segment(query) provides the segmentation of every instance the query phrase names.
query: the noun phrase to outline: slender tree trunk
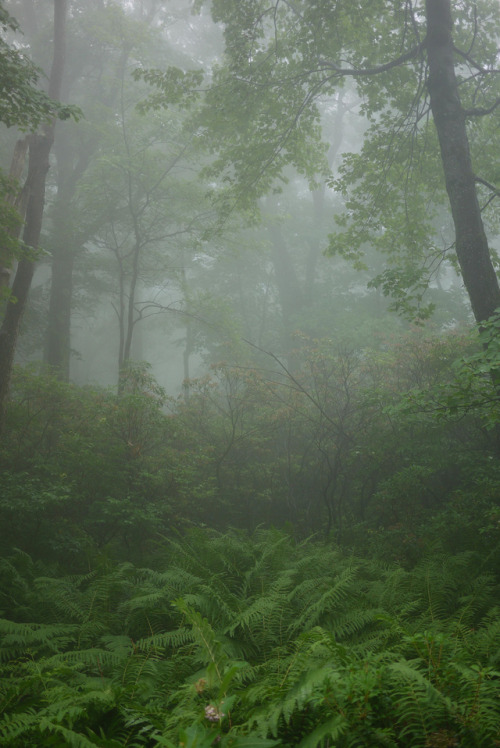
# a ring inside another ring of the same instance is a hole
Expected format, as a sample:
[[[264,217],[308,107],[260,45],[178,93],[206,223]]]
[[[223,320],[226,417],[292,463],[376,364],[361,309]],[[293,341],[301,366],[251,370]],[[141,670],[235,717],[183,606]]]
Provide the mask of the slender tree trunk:
[[[88,143],[84,143],[75,165],[70,133],[58,130],[56,125],[56,142],[54,148],[57,176],[57,191],[50,215],[51,230],[48,242],[52,256],[50,293],[44,356],[44,360],[58,377],[64,381],[69,381],[70,357],[70,330],[73,272],[76,246],[80,241],[74,226],[72,211],[72,203],[79,177],[85,170],[90,158],[87,154]]]
[[[281,336],[282,352],[287,358],[288,367],[292,370],[296,370],[298,363],[294,350],[294,335],[297,325],[297,317],[303,309],[304,301],[302,289],[287,246],[279,226],[274,223],[269,223],[268,230],[272,245],[272,252],[271,257],[281,310],[282,330]]]
[[[73,201],[79,181],[85,173],[100,143],[101,133],[97,132],[85,143],[76,158],[76,162],[71,162],[74,156],[72,144],[66,140],[55,150],[59,175],[56,196],[52,218],[52,272],[45,354],[45,361],[52,367],[59,378],[65,381],[69,381],[71,348],[71,314],[73,294],[73,273],[76,254],[84,244],[85,238],[78,234],[72,219]],[[126,43],[120,53],[112,83],[98,93],[97,98],[104,107],[111,108],[114,104],[119,91],[118,81],[122,80],[132,45]]]
[[[139,318],[136,311],[136,295],[140,272],[141,256],[143,248],[139,215],[134,204],[134,193],[132,181],[131,162],[131,155],[125,121],[125,115],[123,94],[124,90],[124,76],[122,75],[120,88],[121,93],[122,131],[126,151],[129,161],[129,167],[127,171],[127,184],[128,208],[133,228],[134,245],[131,251],[132,263],[131,272],[126,295],[126,305],[124,292],[125,282],[123,260],[120,261],[121,282],[120,299],[120,349],[118,365],[118,392],[121,393],[123,380],[130,360],[134,330]],[[119,248],[115,252],[119,257]],[[139,213],[143,212],[139,208]]]
[[[26,192],[26,213],[23,240],[34,255],[38,248],[45,202],[45,189],[46,177],[49,167],[49,156],[54,138],[55,120],[42,127],[41,132],[30,137],[28,172],[25,188]],[[35,266],[35,257],[24,256],[19,262],[12,289],[12,296],[7,305],[0,333],[0,431],[3,425],[5,407],[21,320],[26,306]],[[65,31],[67,0],[54,0],[54,47],[48,94],[53,99],[59,98],[61,87],[64,64],[65,44]]]
[[[324,227],[326,211],[325,209],[326,185],[324,181],[321,186],[315,189],[311,194],[313,205],[314,226],[306,240],[309,246],[309,251],[306,258],[306,271],[304,287],[304,304],[306,308],[312,306],[314,299],[316,272],[317,265],[322,253],[322,246],[324,242]],[[341,147],[344,136],[344,119],[347,109],[341,96],[339,95],[333,123],[333,131],[328,153],[328,165],[331,170]]]
[[[138,321],[135,305],[136,305],[137,288],[139,276],[139,263],[141,252],[141,248],[138,234],[136,228],[136,243],[134,247],[133,254],[132,271],[128,291],[127,309],[126,316],[125,327],[126,333],[122,359],[119,363],[120,368],[127,365],[131,358],[132,342],[136,324]]]
[[[427,45],[429,72],[428,85],[432,112],[439,140],[445,179],[456,233],[456,252],[475,318],[480,323],[488,319],[500,305],[500,289],[492,262],[477,196],[475,178],[472,168],[464,111],[461,103],[455,74],[451,4],[450,0],[426,0],[427,24]]]
[[[188,402],[190,395],[190,359],[194,349],[194,333],[192,321],[190,314],[190,291],[188,283],[185,265],[185,259],[184,252],[181,253],[181,285],[186,309],[188,313],[185,318],[186,330],[185,344],[183,352],[183,386],[184,400]]]
[[[71,308],[73,292],[73,273],[75,256],[74,237],[72,232],[67,228],[63,229],[64,217],[58,223],[58,233],[52,245],[52,266],[51,289],[48,314],[48,323],[45,354],[45,361],[53,369],[57,377],[64,381],[69,381],[70,367],[71,337]],[[65,201],[58,204],[57,209],[69,211],[70,205]]]

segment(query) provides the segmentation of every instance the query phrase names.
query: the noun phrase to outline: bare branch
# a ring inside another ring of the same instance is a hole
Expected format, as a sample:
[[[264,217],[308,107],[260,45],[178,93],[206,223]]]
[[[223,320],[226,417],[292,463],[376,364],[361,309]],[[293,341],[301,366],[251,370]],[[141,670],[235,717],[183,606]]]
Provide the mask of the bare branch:
[[[415,58],[422,52],[426,45],[426,38],[416,46],[399,57],[381,65],[376,66],[369,68],[343,68],[327,60],[319,60],[319,63],[325,68],[333,70],[339,76],[345,76],[358,77],[376,75],[387,71],[399,66],[408,61]]]
[[[484,205],[482,206],[481,207],[481,212],[483,212],[490,204],[495,198],[499,196],[499,194],[497,193],[493,193],[488,199]]]
[[[474,68],[483,74],[496,74],[500,73],[500,69],[485,67],[476,62],[469,54],[468,52],[465,52],[454,46],[453,48],[454,52],[464,59]]]
[[[493,112],[500,104],[500,96],[490,107],[484,108],[475,108],[463,110],[466,117],[478,116],[484,116],[489,114]]]
[[[489,189],[492,193],[486,202],[481,208],[481,213],[485,210],[495,198],[500,197],[500,189],[486,180],[480,177],[475,176],[475,182],[483,185]]]
[[[242,338],[242,340],[253,348],[270,357],[276,362],[288,378],[293,384],[295,389],[306,397],[330,424],[338,434],[340,431],[339,426],[335,421],[325,410],[317,398],[314,397],[297,379],[290,371],[276,354],[266,350],[248,340],[249,339]]]
[[[495,195],[500,195],[500,188],[497,187],[486,180],[476,175],[474,178],[476,183],[482,184],[492,191]]]
[[[415,11],[412,0],[408,0],[406,7],[406,13],[409,13],[411,21],[411,24],[415,38],[419,43],[421,42],[419,25],[415,16]],[[405,20],[405,30],[408,23]]]

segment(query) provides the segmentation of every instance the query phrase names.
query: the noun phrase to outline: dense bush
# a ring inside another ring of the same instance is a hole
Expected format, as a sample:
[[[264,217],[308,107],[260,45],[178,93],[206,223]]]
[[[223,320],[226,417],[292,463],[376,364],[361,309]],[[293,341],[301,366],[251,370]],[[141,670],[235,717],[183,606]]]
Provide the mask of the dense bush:
[[[190,382],[189,399],[168,400],[144,366],[131,367],[124,377],[120,393],[68,385],[36,370],[26,369],[16,372],[0,462],[5,478],[0,510],[4,519],[0,542],[5,553],[12,545],[34,555],[55,560],[105,550],[130,561],[146,558],[156,540],[191,523],[219,528],[292,524],[297,534],[321,533],[349,543],[362,529],[401,536],[401,549],[420,535],[421,527],[464,492],[485,511],[494,511],[495,491],[489,491],[491,505],[485,506],[478,487],[492,480],[496,442],[467,404],[477,396],[458,387],[451,366],[452,358],[466,351],[469,341],[454,334],[444,337],[415,331],[385,352],[333,350],[330,342],[301,339],[301,369],[292,373],[281,365],[267,371],[218,365],[208,377]],[[408,551],[409,561],[416,561],[419,554],[418,542]],[[463,408],[456,412],[458,395]]]

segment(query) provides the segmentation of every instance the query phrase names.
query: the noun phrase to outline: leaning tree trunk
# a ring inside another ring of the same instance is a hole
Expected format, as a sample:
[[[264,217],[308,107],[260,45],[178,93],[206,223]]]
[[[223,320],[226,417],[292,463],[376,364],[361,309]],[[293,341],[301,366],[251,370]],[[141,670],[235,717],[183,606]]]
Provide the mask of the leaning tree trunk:
[[[462,275],[476,321],[480,324],[489,319],[500,307],[500,290],[497,277],[492,262],[476,190],[476,182],[473,170],[466,127],[466,114],[461,104],[455,72],[451,4],[450,0],[426,0],[427,24],[427,47],[429,71],[428,85],[432,112],[438,136],[445,179],[455,230],[455,248]],[[495,449],[500,457],[500,424],[496,424],[493,433]],[[491,379],[496,390],[500,395],[500,373],[494,368],[491,372]]]
[[[429,71],[428,86],[433,117],[438,135],[445,178],[455,228],[456,252],[466,289],[468,293],[475,318],[480,323],[488,319],[500,305],[500,289],[491,258],[476,191],[476,183],[473,171],[466,128],[466,116],[460,100],[454,64],[451,4],[450,0],[426,0],[427,24],[427,47]]]
[[[29,255],[22,258],[18,265],[12,288],[12,294],[6,308],[4,319],[0,331],[0,431],[4,422],[4,413],[21,320],[26,306],[35,266],[35,255],[39,244],[45,200],[45,189],[46,177],[49,167],[49,156],[54,138],[55,119],[42,127],[40,132],[30,136],[28,174],[24,189],[27,197],[23,242],[28,248]],[[54,36],[53,59],[49,82],[48,94],[51,99],[59,99],[64,65],[66,9],[67,0],[54,0]]]

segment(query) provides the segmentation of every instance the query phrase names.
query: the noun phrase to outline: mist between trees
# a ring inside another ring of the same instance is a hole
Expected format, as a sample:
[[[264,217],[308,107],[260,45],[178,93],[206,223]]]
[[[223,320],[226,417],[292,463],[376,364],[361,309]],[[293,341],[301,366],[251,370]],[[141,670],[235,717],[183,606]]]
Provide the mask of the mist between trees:
[[[198,747],[499,746],[500,660],[499,583],[500,541],[500,294],[498,282],[499,217],[500,5],[495,0],[56,0],[1,0],[0,5],[0,580],[0,744],[7,746],[167,746]]]

